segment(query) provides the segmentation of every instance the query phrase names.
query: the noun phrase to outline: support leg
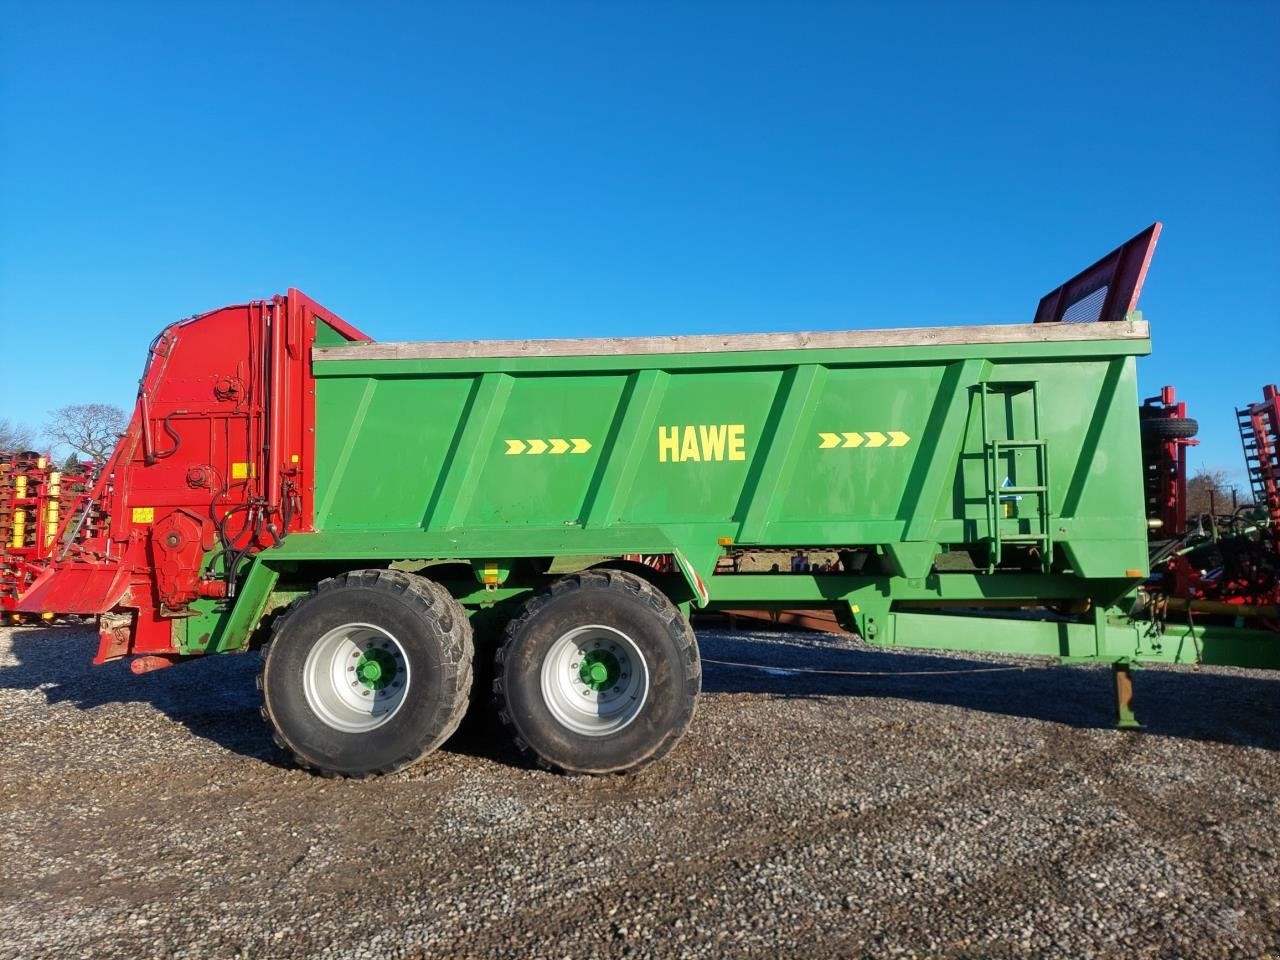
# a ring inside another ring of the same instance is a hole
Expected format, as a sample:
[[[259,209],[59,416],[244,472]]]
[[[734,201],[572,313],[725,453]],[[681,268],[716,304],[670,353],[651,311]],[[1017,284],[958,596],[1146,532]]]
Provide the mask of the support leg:
[[[1133,688],[1129,663],[1118,662],[1113,664],[1113,673],[1116,701],[1116,726],[1121,729],[1141,729],[1141,725],[1136,718],[1132,708]]]

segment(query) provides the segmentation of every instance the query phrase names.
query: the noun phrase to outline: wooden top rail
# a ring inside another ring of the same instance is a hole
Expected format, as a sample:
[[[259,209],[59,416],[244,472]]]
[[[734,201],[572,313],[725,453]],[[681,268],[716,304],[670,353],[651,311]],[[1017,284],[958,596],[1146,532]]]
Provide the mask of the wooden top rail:
[[[425,341],[353,343],[339,346],[314,347],[314,360],[408,360],[639,355],[926,346],[980,344],[1002,344],[1145,339],[1149,336],[1148,323],[1137,319],[1118,322],[1085,324],[1058,323],[904,328],[872,330],[614,338]]]

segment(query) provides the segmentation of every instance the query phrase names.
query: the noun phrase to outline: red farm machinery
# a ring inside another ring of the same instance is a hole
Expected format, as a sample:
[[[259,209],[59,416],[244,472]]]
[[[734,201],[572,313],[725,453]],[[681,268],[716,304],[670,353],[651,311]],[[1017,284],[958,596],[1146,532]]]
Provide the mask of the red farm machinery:
[[[1188,516],[1185,452],[1195,423],[1185,419],[1181,404],[1173,405],[1172,390],[1166,390],[1165,403],[1145,408],[1144,450],[1148,461],[1148,500],[1152,526],[1160,532],[1153,535],[1151,599],[1163,617],[1191,622],[1210,620],[1280,632],[1280,460],[1276,459],[1280,441],[1280,404],[1274,384],[1263,389],[1263,400],[1236,410],[1252,497],[1251,503],[1220,502],[1212,489],[1208,491],[1207,509]]]
[[[19,598],[43,570],[62,552],[70,539],[82,539],[92,532],[92,518],[86,515],[87,496],[95,478],[95,468],[92,462],[71,461],[59,469],[48,456],[28,451],[0,452],[0,610],[10,622],[21,622],[25,615],[17,611]],[[47,610],[37,614],[43,619],[50,619],[60,611]]]

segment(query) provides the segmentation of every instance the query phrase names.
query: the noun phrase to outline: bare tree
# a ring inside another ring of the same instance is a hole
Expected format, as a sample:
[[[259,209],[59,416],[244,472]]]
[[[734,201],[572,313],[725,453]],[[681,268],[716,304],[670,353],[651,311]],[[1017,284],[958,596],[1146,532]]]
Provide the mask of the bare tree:
[[[4,418],[0,418],[0,450],[10,451],[29,450],[34,444],[34,432],[24,424]]]
[[[88,456],[98,463],[103,463],[113,450],[119,434],[125,429],[127,421],[125,412],[115,405],[93,403],[69,405],[52,412],[44,430],[49,438]]]
[[[1187,481],[1187,514],[1189,518],[1211,513],[1215,513],[1220,515],[1230,513],[1233,507],[1233,494],[1237,494],[1235,487],[1229,481],[1228,471],[1222,469],[1212,470],[1203,467]]]

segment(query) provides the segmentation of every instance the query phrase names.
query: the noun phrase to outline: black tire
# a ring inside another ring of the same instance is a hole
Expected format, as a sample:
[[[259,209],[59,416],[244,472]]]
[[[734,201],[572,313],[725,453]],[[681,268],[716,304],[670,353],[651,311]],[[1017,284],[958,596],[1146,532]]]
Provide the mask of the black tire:
[[[500,717],[519,749],[545,767],[569,773],[598,775],[631,772],[661,758],[673,748],[691,724],[702,680],[696,640],[689,623],[671,601],[646,580],[621,570],[587,570],[558,581],[545,593],[530,600],[519,617],[509,623],[495,659],[494,693]],[[580,733],[557,718],[543,691],[543,669],[549,655],[570,634],[589,626],[618,631],[643,659],[648,687],[633,717],[615,731],[595,735]]]
[[[481,609],[471,615],[474,648],[473,675],[466,709],[459,728],[459,736],[490,742],[495,738],[501,739],[504,732],[498,719],[493,700],[494,659],[510,614],[502,612],[502,608]]]
[[[292,755],[298,765],[329,776],[361,777],[392,772],[417,762],[437,748],[455,731],[466,709],[471,682],[473,651],[470,623],[461,605],[442,587],[419,576],[396,570],[357,570],[322,581],[308,596],[299,600],[274,624],[258,681],[264,699],[263,716],[274,730],[276,743]],[[405,687],[395,708],[376,728],[354,732],[342,729],[322,717],[307,679],[324,674],[309,666],[309,658],[330,636],[340,636],[344,627],[367,625],[392,637],[407,671]]]
[[[1196,420],[1191,418],[1153,418],[1141,420],[1141,425],[1143,436],[1155,440],[1188,439],[1195,437],[1198,432],[1198,424]]]

